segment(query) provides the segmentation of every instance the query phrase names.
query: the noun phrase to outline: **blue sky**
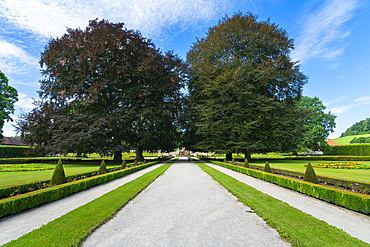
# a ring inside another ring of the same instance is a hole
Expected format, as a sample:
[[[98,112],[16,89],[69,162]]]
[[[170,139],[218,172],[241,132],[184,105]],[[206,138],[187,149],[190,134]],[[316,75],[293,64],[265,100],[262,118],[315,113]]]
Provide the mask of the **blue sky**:
[[[203,0],[196,1],[186,0],[117,0],[113,1],[103,0],[0,0],[0,69],[8,78],[10,84],[18,90],[19,98],[13,118],[16,119],[22,111],[27,112],[33,108],[33,98],[38,99],[39,82],[42,78],[39,64],[40,54],[50,38],[62,36],[66,31],[66,27],[83,29],[88,25],[88,21],[96,18],[125,23],[127,28],[140,30],[143,35],[151,40],[163,51],[172,50],[185,60],[187,52],[198,37],[204,37],[209,27],[216,25],[220,19],[226,15],[232,16],[235,12],[252,13],[259,16],[259,20],[269,20],[286,30],[290,38],[294,39],[295,49],[291,54],[292,59],[300,62],[302,72],[308,76],[309,80],[302,94],[311,97],[316,96],[320,98],[329,111],[337,116],[335,131],[328,137],[336,138],[354,123],[370,117],[370,2],[366,0],[308,0],[304,1],[288,0]],[[5,136],[15,136],[14,129],[10,123],[6,123],[3,130]]]

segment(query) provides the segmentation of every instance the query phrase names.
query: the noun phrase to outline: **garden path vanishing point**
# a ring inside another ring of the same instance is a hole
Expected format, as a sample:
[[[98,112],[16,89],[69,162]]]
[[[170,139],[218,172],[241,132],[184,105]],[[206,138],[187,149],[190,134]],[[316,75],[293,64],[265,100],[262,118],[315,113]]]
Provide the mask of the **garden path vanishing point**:
[[[48,223],[89,202],[145,174],[155,169],[164,164],[164,163],[157,164],[115,180],[99,185],[64,198],[38,207],[6,218],[0,220],[0,246],[12,240],[14,240],[34,230],[39,228],[43,225]]]
[[[296,208],[303,212],[308,214],[316,218],[324,221],[331,225],[341,229],[352,236],[370,244],[370,217],[363,214],[352,211],[314,198],[279,186],[244,174],[234,171],[228,169],[211,163],[205,162],[205,164],[222,172],[270,196],[287,203],[291,206]]]
[[[115,217],[100,227],[87,238],[83,246],[176,246],[290,246],[290,244],[281,239],[277,231],[267,225],[265,221],[254,213],[223,187],[216,182],[193,162],[182,159],[173,164],[165,173],[158,178],[134,199],[118,212]]]

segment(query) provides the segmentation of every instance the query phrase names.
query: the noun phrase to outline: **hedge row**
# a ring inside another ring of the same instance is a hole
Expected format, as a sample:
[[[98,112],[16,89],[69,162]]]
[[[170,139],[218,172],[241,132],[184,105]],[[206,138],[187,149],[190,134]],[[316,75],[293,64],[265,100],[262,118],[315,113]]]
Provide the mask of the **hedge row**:
[[[361,195],[336,189],[328,188],[327,187],[293,179],[288,178],[281,176],[237,166],[228,164],[223,162],[211,161],[213,163],[224,167],[265,181],[273,183],[283,187],[288,188],[301,193],[326,201],[326,202],[341,206],[351,210],[363,213],[369,215],[370,213],[370,196],[365,195]]]
[[[161,161],[155,161],[142,165],[122,170],[85,179],[52,187],[50,187],[40,190],[32,192],[26,194],[0,200],[0,218],[1,218],[15,214],[24,210],[30,209],[46,203],[52,202],[78,192],[109,181],[116,179],[143,169],[160,162]]]
[[[351,145],[331,146],[325,147],[323,151],[325,155],[351,155],[366,156],[370,156],[370,144],[353,144]]]
[[[25,146],[11,146],[1,145],[0,148],[0,158],[12,158],[23,157],[27,157],[27,150],[31,147]]]

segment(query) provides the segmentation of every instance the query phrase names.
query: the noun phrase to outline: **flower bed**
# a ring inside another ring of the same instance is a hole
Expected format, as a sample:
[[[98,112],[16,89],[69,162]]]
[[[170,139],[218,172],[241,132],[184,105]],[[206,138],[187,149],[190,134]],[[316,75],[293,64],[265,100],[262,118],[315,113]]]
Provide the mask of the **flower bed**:
[[[244,174],[276,184],[283,187],[288,188],[301,193],[317,198],[330,203],[344,207],[351,210],[370,215],[370,196],[366,195],[363,195],[327,187],[320,185],[315,184],[270,173],[268,173],[225,163],[216,161],[209,161],[211,162],[229,169],[240,172]]]
[[[9,164],[5,165],[0,165],[0,172],[15,172],[34,171],[38,171],[49,170],[53,170],[54,168],[55,167],[46,166],[42,164]]]
[[[318,168],[324,168],[341,169],[370,169],[370,166],[363,165],[363,163],[357,162],[323,162],[320,164],[312,164],[313,167]],[[307,167],[307,164],[303,166]]]

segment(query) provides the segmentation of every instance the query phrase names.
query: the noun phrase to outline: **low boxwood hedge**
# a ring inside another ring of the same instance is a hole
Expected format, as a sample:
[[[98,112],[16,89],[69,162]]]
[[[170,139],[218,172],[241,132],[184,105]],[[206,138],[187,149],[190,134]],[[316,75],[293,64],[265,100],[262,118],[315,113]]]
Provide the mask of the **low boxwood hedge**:
[[[217,161],[210,161],[213,163],[238,172],[276,184],[283,187],[288,188],[301,193],[326,201],[326,202],[341,206],[351,210],[370,215],[370,196],[358,194],[352,192],[348,192],[319,185],[315,184],[288,178],[281,176],[261,171],[258,171]]]
[[[0,145],[0,158],[10,158],[23,157],[27,157],[27,150],[31,149],[30,148],[29,146],[14,146]]]
[[[8,198],[0,200],[0,218],[1,218],[15,214],[24,210],[30,209],[46,203],[52,202],[67,196],[83,190],[124,176],[130,174],[158,163],[160,162],[160,160],[137,166],[136,166],[122,170],[88,178],[64,184],[35,191],[15,197]]]

